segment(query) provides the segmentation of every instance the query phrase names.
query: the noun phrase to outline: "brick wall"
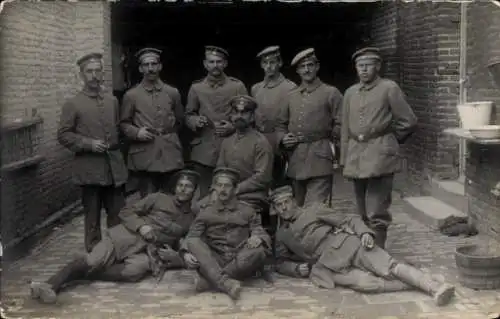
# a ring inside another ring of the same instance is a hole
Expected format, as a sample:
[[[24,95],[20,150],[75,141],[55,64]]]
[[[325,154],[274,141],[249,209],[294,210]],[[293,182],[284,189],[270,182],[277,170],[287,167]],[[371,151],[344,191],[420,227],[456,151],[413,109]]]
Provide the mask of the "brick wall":
[[[500,123],[500,83],[497,87],[493,82],[486,67],[487,63],[496,58],[500,58],[500,8],[490,3],[476,3],[468,5],[468,21],[467,36],[468,40],[467,61],[467,70],[470,80],[470,86],[467,91],[468,101],[478,101],[487,100],[494,101],[496,105],[496,123]],[[500,239],[500,200],[494,198],[490,192],[492,188],[500,179],[500,145],[484,146],[470,143],[466,171],[467,181],[466,190],[469,196],[469,215],[475,219],[480,230]]]
[[[419,120],[417,131],[403,148],[403,172],[397,176],[396,187],[408,195],[424,194],[429,192],[428,177],[447,178],[456,178],[458,174],[458,147],[455,141],[441,134],[443,128],[457,126],[456,104],[458,100],[459,66],[459,20],[460,8],[458,3],[417,3],[383,2],[375,13],[373,19],[372,38],[373,44],[383,49],[384,57],[388,62],[384,75],[398,82],[405,93]]]
[[[45,156],[45,160],[35,168],[2,176],[2,242],[7,242],[21,235],[79,197],[79,190],[70,184],[70,153],[57,144],[56,133],[61,107],[65,100],[77,91],[81,85],[75,63],[78,57],[91,50],[103,51],[106,70],[111,71],[109,39],[109,5],[103,2],[86,3],[48,2],[15,2],[6,4],[1,18],[0,59],[0,70],[2,77],[0,100],[2,107],[2,123],[31,114],[34,109],[44,120],[41,132],[41,140],[38,152]],[[106,86],[111,87],[111,75],[109,71],[106,78]]]

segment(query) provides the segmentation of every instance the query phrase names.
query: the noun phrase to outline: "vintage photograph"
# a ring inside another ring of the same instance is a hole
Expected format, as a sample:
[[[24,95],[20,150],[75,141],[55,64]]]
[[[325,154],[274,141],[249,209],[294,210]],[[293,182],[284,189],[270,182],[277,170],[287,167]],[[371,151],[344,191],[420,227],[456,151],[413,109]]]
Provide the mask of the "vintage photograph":
[[[0,3],[1,207],[0,259],[1,318],[102,318],[351,319],[500,319],[500,1],[300,0],[209,0],[31,1],[13,0]]]

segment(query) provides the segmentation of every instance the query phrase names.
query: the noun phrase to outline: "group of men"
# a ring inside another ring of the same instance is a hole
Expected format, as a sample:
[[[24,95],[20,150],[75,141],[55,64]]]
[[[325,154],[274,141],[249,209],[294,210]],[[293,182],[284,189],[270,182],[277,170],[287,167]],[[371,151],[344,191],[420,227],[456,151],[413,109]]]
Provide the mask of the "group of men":
[[[238,299],[242,280],[265,271],[267,262],[274,259],[276,271],[292,276],[309,277],[318,285],[329,288],[339,285],[363,291],[392,291],[417,287],[433,295],[439,305],[447,303],[455,291],[452,286],[440,283],[413,267],[395,260],[384,249],[387,230],[391,220],[388,210],[391,200],[393,175],[399,168],[399,146],[410,136],[417,120],[398,85],[379,76],[382,59],[377,48],[365,48],[354,53],[353,59],[360,81],[348,89],[343,96],[338,89],[321,81],[318,76],[320,64],[313,48],[299,52],[291,62],[301,79],[299,86],[285,78],[280,71],[283,64],[279,46],[267,47],[256,55],[265,74],[264,80],[252,86],[250,96],[243,82],[225,74],[229,56],[225,49],[207,45],[204,60],[207,76],[193,83],[189,91],[185,110],[178,90],[162,82],[159,76],[161,70],[160,49],[146,48],[137,53],[143,80],[125,94],[121,110],[116,99],[101,90],[103,75],[102,55],[98,53],[87,54],[78,61],[84,85],[83,90],[63,106],[57,140],[75,153],[74,181],[83,188],[86,256],[77,258],[45,282],[31,284],[32,297],[45,302],[53,302],[59,290],[69,281],[81,278],[120,281],[137,281],[150,272],[160,278],[167,269],[183,267],[197,270],[196,291],[215,290],[225,292],[234,299]],[[353,180],[359,215],[350,215],[336,211],[330,201],[334,163],[333,145],[338,141],[341,146],[340,157],[344,175]],[[139,176],[140,202],[125,207],[123,189],[130,169]],[[184,124],[196,134],[190,145],[190,167],[184,163],[178,131]],[[282,222],[278,229],[264,230],[261,219],[271,211],[276,213]],[[130,147],[126,163],[119,149],[119,134],[126,136]],[[99,223],[102,205],[106,209],[108,230],[102,236]],[[200,197],[194,200],[197,187]]]

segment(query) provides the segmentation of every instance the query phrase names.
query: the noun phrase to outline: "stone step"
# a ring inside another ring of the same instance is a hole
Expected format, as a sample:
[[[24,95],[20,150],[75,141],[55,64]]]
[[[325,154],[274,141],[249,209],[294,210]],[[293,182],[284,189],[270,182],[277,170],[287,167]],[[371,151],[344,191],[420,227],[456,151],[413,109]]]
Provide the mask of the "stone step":
[[[431,184],[431,192],[432,196],[441,201],[465,213],[468,213],[468,199],[465,193],[465,187],[462,181],[457,180],[445,181],[432,179]]]
[[[414,219],[434,229],[438,229],[443,223],[446,218],[451,216],[464,217],[468,217],[465,213],[431,196],[421,196],[419,197],[407,197],[403,199],[404,207],[405,211]]]

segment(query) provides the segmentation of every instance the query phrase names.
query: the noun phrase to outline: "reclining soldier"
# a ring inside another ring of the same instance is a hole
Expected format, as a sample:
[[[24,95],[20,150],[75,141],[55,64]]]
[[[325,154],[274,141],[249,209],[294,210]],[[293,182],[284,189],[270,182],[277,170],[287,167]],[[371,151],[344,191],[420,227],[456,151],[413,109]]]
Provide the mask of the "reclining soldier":
[[[238,300],[241,289],[241,281],[250,277],[263,268],[265,260],[269,254],[271,245],[269,236],[262,227],[259,215],[249,204],[239,201],[236,197],[236,186],[239,180],[238,172],[230,168],[223,167],[215,169],[212,186],[214,202],[202,207],[187,235],[183,246],[180,251],[188,268],[196,269],[198,274],[196,281],[196,291],[201,292],[213,289],[226,293],[234,300]]]
[[[337,212],[333,209],[321,204],[307,206],[302,208],[297,205],[290,186],[283,186],[271,192],[271,202],[278,214],[283,219],[276,235],[276,271],[282,274],[295,277],[309,277],[316,286],[331,289],[338,285],[362,292],[369,292],[374,293],[407,290],[415,287],[433,296],[436,305],[441,306],[447,304],[454,295],[455,288],[445,283],[438,282],[429,275],[414,267],[396,260],[383,249],[374,244],[374,233],[362,220],[358,215]]]
[[[191,202],[199,180],[199,174],[193,171],[183,170],[178,173],[173,195],[159,192],[150,194],[143,199],[130,206],[123,208],[119,215],[122,223],[109,229],[104,237],[88,254],[75,258],[45,282],[31,282],[31,297],[43,303],[55,303],[59,293],[65,284],[71,281],[83,279],[109,281],[137,282],[151,272],[155,275],[163,274],[166,269],[181,268],[184,264],[177,251],[195,216],[191,209]]]

